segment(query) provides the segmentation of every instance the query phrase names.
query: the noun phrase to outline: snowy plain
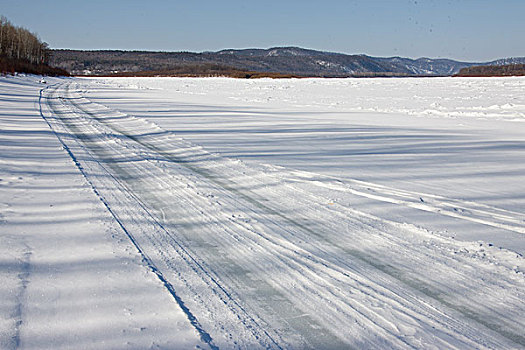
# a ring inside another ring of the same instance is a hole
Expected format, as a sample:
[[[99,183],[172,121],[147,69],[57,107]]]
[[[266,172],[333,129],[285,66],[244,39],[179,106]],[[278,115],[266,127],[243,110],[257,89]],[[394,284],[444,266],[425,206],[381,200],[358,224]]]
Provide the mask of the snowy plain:
[[[0,332],[0,349],[92,349],[191,348],[202,343],[183,311],[170,305],[174,303],[170,295],[152,272],[145,268],[140,256],[90,187],[40,113],[39,94],[43,87],[39,77],[0,77]],[[60,79],[46,78],[48,84],[63,83]]]
[[[522,225],[525,219],[525,81],[521,78],[342,79],[260,80],[153,78],[107,79],[88,92],[88,97],[121,112],[148,119],[164,129],[204,147],[209,151],[251,163],[265,164],[320,174],[339,180],[358,181],[411,192],[411,200],[419,201],[429,194],[491,206],[515,212],[518,224]],[[499,224],[472,228],[459,229],[451,233],[473,241],[480,240],[525,253],[525,242],[519,234],[498,231]],[[443,226],[433,226],[442,216],[426,215],[416,221],[414,216],[424,214],[412,210],[407,214],[401,211],[395,219],[416,223],[441,231],[471,223],[462,220],[448,222]],[[368,203],[365,195],[345,200],[366,200],[358,205],[379,208],[377,198]],[[385,207],[388,216],[404,208],[396,201],[394,206]]]
[[[36,77],[0,77],[0,205],[1,301],[0,348],[424,348],[525,348],[525,283],[523,257],[525,247],[525,78],[319,79],[256,80],[173,78],[50,79],[42,85]]]

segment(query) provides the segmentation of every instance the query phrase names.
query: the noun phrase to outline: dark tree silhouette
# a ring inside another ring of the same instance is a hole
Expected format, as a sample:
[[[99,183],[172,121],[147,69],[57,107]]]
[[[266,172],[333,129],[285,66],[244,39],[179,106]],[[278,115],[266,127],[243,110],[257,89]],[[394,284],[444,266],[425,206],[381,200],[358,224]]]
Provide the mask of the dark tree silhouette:
[[[37,35],[24,28],[20,27],[14,25],[3,16],[0,16],[0,70],[4,73],[8,73],[21,72],[37,74],[60,75],[67,75],[67,72],[54,68],[48,66],[50,52],[47,44],[39,39]]]
[[[494,76],[525,76],[525,64],[511,64],[509,65],[504,65],[498,66],[494,65],[482,66],[477,66],[469,67],[461,69],[457,76],[473,77]]]

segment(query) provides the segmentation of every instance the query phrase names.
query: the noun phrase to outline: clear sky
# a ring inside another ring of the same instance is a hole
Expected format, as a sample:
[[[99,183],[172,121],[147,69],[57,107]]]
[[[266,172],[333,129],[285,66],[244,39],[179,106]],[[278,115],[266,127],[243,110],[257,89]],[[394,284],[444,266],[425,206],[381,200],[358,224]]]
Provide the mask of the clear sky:
[[[53,48],[183,51],[212,51],[229,48],[265,48],[277,46],[294,46],[353,54],[362,53],[375,56],[432,57],[444,57],[462,60],[483,61],[512,56],[525,56],[525,0],[324,0],[190,0],[178,1],[144,0],[0,0],[0,13],[12,22],[35,32]]]

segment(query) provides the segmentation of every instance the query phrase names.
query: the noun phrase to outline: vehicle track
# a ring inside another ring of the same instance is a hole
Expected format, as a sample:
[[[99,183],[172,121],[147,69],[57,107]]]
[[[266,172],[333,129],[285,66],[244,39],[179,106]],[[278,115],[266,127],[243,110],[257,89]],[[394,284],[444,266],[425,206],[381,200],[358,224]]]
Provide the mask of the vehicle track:
[[[123,229],[136,233],[138,249],[142,249],[181,293],[189,310],[202,317],[203,326],[219,346],[304,347],[326,348],[371,347],[413,348],[426,344],[438,344],[445,347],[480,348],[512,347],[512,341],[524,345],[519,329],[523,324],[519,299],[523,294],[523,281],[504,280],[519,292],[505,297],[511,308],[517,305],[517,317],[510,319],[508,312],[499,316],[495,308],[477,308],[463,299],[455,303],[453,291],[437,279],[411,275],[410,270],[416,262],[436,264],[439,272],[452,274],[457,281],[468,283],[468,268],[457,269],[460,263],[480,267],[485,262],[456,256],[437,249],[455,249],[452,243],[411,227],[405,227],[346,208],[322,205],[326,200],[298,188],[288,181],[211,154],[150,124],[91,103],[70,90],[69,85],[57,88],[45,99],[53,117],[52,128],[68,136],[66,143],[76,141],[70,152],[111,211],[121,219]],[[402,260],[397,262],[376,254],[386,247]],[[498,322],[484,322],[484,316],[496,316]],[[484,287],[493,294],[493,278]],[[473,282],[458,290],[458,294],[473,286]],[[76,151],[86,158],[74,156]]]
[[[63,106],[63,99],[54,96],[59,87],[55,87],[46,102],[55,119],[52,128],[58,128],[58,135],[71,135],[76,147],[67,146],[65,140],[61,140],[66,149],[104,204],[113,215],[143,256],[149,267],[157,273],[161,270],[157,265],[163,265],[175,278],[169,278],[176,283],[169,283],[167,278],[161,273],[159,277],[163,283],[168,282],[170,290],[181,289],[194,298],[193,302],[216,312],[222,318],[213,320],[215,328],[226,329],[224,337],[234,344],[241,344],[245,347],[260,346],[267,348],[281,348],[255,319],[247,314],[211,274],[203,267],[203,263],[190,254],[157,219],[133,191],[133,175],[126,172],[121,159],[112,158],[105,147],[100,145],[96,133],[89,132],[89,125],[79,118],[71,115],[68,109],[65,113],[57,108],[56,101]],[[201,339],[209,344],[212,349],[216,347],[208,334],[199,323],[179,296],[172,294],[186,313],[189,319],[201,335]],[[200,297],[199,288],[212,292],[213,296],[207,299]],[[232,332],[221,323],[241,323],[235,328],[236,333]],[[149,174],[147,170],[143,174]],[[77,156],[77,151],[81,156]]]

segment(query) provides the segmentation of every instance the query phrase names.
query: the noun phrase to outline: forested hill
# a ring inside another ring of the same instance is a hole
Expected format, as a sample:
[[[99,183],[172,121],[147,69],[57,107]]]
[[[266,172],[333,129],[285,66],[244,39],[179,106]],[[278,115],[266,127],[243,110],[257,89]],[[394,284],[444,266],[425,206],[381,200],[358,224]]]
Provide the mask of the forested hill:
[[[75,75],[104,75],[151,71],[159,72],[166,71],[193,71],[204,73],[206,68],[212,65],[235,70],[258,72],[269,72],[299,76],[339,77],[358,76],[446,76],[458,73],[460,69],[474,65],[507,64],[511,62],[507,59],[484,63],[461,62],[447,59],[432,59],[426,58],[412,59],[399,57],[381,58],[364,55],[351,55],[311,50],[294,47],[279,47],[268,49],[224,50],[216,52],[161,52],[104,50],[100,51],[52,50],[50,60],[51,64],[69,71]],[[525,63],[525,58],[514,58],[512,63]]]

